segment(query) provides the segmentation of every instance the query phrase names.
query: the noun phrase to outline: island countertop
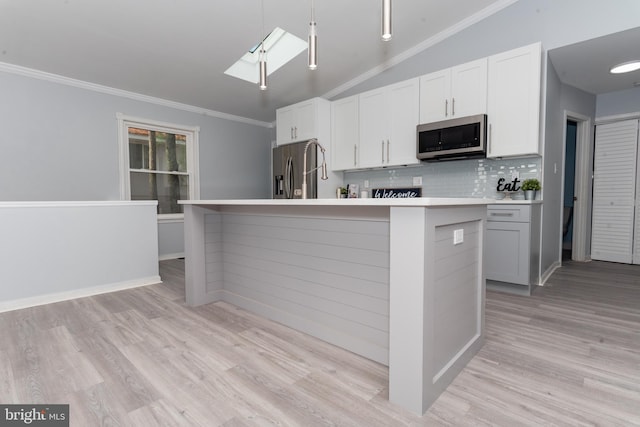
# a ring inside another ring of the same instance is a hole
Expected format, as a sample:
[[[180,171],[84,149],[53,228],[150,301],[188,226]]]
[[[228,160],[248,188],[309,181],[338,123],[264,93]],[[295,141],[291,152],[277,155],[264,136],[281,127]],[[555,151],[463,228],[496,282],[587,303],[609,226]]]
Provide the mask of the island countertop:
[[[333,198],[319,199],[236,199],[214,200],[182,200],[177,203],[185,205],[217,206],[384,206],[398,206],[407,207],[411,206],[420,207],[457,206],[461,206],[484,205],[496,203],[496,199],[484,198],[439,198],[421,197],[419,198],[355,198],[337,199]]]
[[[389,400],[417,414],[422,414],[471,359],[483,344],[485,282],[483,254],[487,209],[496,200],[487,198],[427,198],[277,199],[201,200],[181,201],[185,214],[185,288],[187,304],[192,306],[223,301],[265,317],[375,361],[389,366]]]

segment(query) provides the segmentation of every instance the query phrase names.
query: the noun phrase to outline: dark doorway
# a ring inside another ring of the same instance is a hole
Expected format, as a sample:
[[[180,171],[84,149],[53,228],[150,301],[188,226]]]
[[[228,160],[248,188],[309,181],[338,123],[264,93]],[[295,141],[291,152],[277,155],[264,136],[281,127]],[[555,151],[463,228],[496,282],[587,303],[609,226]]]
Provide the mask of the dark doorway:
[[[566,128],[565,168],[564,185],[563,222],[562,260],[571,260],[572,256],[573,226],[573,221],[575,194],[575,172],[577,135],[578,123],[567,119]]]

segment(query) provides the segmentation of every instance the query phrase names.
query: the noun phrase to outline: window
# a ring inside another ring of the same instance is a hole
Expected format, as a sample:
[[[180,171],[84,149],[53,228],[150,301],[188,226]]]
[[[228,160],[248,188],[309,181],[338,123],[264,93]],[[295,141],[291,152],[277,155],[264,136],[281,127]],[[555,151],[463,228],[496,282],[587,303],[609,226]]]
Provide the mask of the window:
[[[198,129],[134,118],[118,115],[120,136],[119,140],[121,156],[121,197],[125,200],[157,200],[159,219],[164,220],[183,219],[183,206],[178,204],[177,200],[198,199],[199,195],[197,153]]]

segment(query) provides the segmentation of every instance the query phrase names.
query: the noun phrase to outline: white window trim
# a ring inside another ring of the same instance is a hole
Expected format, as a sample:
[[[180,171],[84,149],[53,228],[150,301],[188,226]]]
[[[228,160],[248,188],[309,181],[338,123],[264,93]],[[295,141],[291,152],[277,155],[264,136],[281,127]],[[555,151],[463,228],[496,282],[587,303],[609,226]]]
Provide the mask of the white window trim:
[[[186,126],[152,120],[125,115],[117,112],[119,155],[120,183],[120,196],[121,200],[131,200],[131,196],[129,168],[129,144],[128,127],[134,127],[153,130],[157,131],[185,135],[187,140],[187,157],[189,181],[189,194],[190,200],[200,200],[199,169],[199,126]],[[167,222],[178,222],[184,220],[184,214],[158,214],[158,222],[162,223]]]

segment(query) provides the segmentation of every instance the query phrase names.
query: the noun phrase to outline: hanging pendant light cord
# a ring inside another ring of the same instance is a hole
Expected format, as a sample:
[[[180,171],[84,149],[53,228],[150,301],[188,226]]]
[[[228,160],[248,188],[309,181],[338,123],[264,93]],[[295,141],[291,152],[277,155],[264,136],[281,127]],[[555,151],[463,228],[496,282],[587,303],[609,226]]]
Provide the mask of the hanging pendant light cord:
[[[315,70],[317,67],[317,38],[315,16],[315,9],[314,0],[311,0],[311,19],[309,31],[308,42],[308,66],[310,70]]]
[[[264,8],[264,0],[261,0],[261,9],[262,25],[261,44],[261,49],[264,50],[265,26],[265,22],[264,15],[265,17]]]
[[[259,84],[260,90],[267,90],[267,67],[265,55],[266,53],[264,49],[265,30],[264,17],[264,0],[261,0],[262,27],[259,58]]]

